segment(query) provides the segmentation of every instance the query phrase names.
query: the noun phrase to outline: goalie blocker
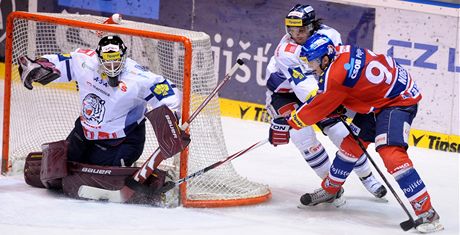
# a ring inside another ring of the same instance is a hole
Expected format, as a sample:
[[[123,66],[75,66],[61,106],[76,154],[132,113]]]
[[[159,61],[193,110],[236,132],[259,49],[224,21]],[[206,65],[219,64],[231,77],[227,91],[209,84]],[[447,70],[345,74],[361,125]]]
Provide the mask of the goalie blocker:
[[[183,130],[178,126],[179,121],[175,113],[174,113],[165,105],[163,105],[157,108],[156,108],[149,112],[145,115],[152,125],[163,157],[165,159],[169,158],[178,153],[184,150],[189,144],[191,140],[189,135]]]

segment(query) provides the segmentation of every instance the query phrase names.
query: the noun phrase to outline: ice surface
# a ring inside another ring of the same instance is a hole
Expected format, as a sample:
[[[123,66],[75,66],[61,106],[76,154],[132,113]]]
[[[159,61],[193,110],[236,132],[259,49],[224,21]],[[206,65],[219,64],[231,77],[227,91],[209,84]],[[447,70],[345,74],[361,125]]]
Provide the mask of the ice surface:
[[[307,165],[293,144],[275,147],[267,144],[232,161],[238,172],[252,180],[270,185],[272,192],[272,199],[262,204],[242,207],[205,209],[187,208],[177,208],[169,209],[144,206],[97,202],[69,199],[43,189],[34,188],[25,184],[21,176],[0,176],[0,234],[85,234],[154,234],[158,235],[175,234],[230,234],[234,235],[249,234],[282,234],[286,235],[297,234],[415,234],[415,229],[405,233],[400,229],[399,223],[409,219],[390,192],[387,196],[389,203],[383,203],[376,200],[364,188],[356,175],[352,174],[344,186],[346,205],[340,208],[324,205],[298,210],[299,197],[306,192],[310,192],[319,187],[320,180]],[[459,234],[459,154],[449,153],[411,147],[409,154],[432,196],[432,202],[441,217],[445,230],[436,234]],[[268,124],[223,117],[224,132],[229,153],[233,153],[267,137],[268,131]],[[330,155],[335,154],[335,148],[326,137],[318,134],[318,138],[326,147]],[[405,203],[406,201],[392,177],[384,171],[387,178],[395,188]],[[376,162],[384,169],[383,164],[373,149],[369,151]]]

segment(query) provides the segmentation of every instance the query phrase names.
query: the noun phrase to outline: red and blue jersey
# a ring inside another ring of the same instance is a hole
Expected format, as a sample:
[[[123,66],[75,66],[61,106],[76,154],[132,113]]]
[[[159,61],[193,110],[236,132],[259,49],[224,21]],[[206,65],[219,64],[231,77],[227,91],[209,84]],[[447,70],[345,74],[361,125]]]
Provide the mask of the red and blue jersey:
[[[377,54],[368,49],[347,45],[336,47],[337,54],[335,59],[323,73],[320,77],[318,85],[319,86],[318,95],[313,98],[312,101],[304,105],[292,113],[289,122],[295,128],[300,128],[314,124],[332,113],[339,105],[343,105],[347,108],[358,113],[363,113],[378,112],[383,108],[393,106],[409,106],[418,103],[422,97],[415,82],[411,77],[409,73],[392,58],[381,54]]]

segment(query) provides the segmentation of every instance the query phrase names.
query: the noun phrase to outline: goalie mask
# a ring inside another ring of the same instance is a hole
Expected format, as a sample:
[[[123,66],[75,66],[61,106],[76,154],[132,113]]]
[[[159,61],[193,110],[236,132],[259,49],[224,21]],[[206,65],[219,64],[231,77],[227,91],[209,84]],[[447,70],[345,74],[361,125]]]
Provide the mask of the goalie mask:
[[[96,50],[101,67],[103,71],[109,78],[108,84],[112,87],[118,87],[118,76],[121,72],[124,66],[126,59],[126,51],[127,49],[120,37],[115,35],[109,35],[111,36],[106,36],[101,39]]]

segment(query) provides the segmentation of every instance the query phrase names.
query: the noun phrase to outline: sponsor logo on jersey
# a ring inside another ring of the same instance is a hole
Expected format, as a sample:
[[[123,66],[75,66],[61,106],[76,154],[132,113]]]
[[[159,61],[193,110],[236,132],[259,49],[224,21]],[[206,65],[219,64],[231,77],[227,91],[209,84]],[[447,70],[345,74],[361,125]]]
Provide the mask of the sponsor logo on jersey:
[[[106,111],[105,104],[105,100],[103,100],[98,96],[96,94],[90,93],[83,99],[82,106],[82,115],[88,125],[95,126],[99,124],[103,121],[105,112]]]
[[[120,81],[118,86],[122,92],[125,92],[123,93],[127,92],[127,86],[125,82],[124,81]]]
[[[68,60],[72,58],[70,54],[68,53],[59,53],[61,54],[57,54],[59,61],[63,61]]]
[[[78,48],[77,53],[81,53],[86,55],[91,56],[95,55],[97,53],[93,50],[89,49],[79,49]]]
[[[298,45],[296,44],[288,43],[286,46],[284,51],[287,52],[291,53],[295,53],[296,49]]]
[[[134,67],[144,72],[148,72],[149,71],[147,67],[145,66],[141,66],[143,65],[136,64]]]
[[[106,76],[101,75],[102,78],[96,77],[93,78],[93,82],[94,81],[99,84],[105,87],[108,87],[108,83],[106,79],[107,79]]]
[[[358,81],[360,77],[365,64],[366,57],[363,49],[358,47],[353,47],[350,53],[350,58],[349,63],[344,64],[344,68],[348,71],[347,75],[343,83],[343,85],[351,88],[355,86]]]
[[[296,125],[300,128],[306,127],[308,125],[304,125],[306,124],[300,119],[295,111],[293,111],[292,115],[291,113],[291,118],[290,120]]]

